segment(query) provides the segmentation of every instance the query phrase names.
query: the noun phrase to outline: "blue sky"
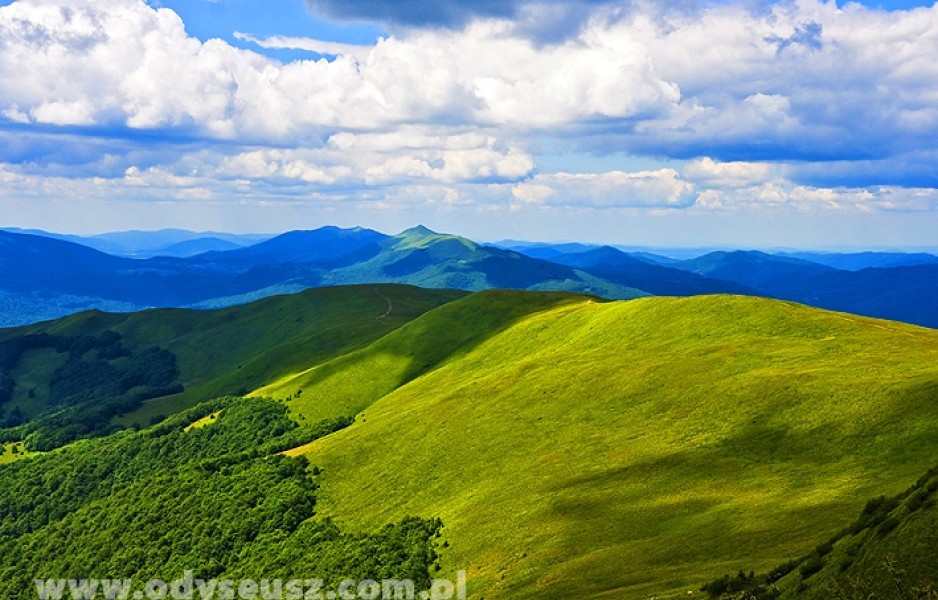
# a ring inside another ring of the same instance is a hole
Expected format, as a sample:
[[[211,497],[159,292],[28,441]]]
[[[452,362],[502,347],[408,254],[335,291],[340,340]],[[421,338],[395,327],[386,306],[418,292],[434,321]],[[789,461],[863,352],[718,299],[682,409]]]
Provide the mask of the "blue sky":
[[[683,0],[666,6],[644,0],[324,0],[261,2],[245,0],[0,0],[0,225],[82,233],[170,227],[246,232],[361,225],[392,233],[417,223],[483,240],[518,238],[668,246],[821,247],[938,247],[938,7],[914,1],[848,3],[813,0]]]
[[[220,38],[235,46],[251,49],[285,62],[310,58],[310,52],[265,49],[255,44],[237,39],[234,34],[240,32],[261,38],[276,36],[309,37],[322,40],[355,44],[373,44],[380,38],[388,35],[381,23],[362,21],[339,21],[326,19],[313,13],[303,0],[279,0],[275,2],[259,2],[255,0],[220,0],[215,2],[204,0],[150,0],[150,6],[170,8],[181,16],[189,34],[203,41],[213,38]]]

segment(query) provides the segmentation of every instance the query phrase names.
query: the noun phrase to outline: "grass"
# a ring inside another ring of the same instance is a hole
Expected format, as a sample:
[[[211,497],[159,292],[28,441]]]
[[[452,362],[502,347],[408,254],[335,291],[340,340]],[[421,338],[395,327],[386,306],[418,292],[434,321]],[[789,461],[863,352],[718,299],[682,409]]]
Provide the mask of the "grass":
[[[798,568],[775,584],[782,593],[779,599],[826,600],[833,598],[856,600],[874,598],[931,599],[938,598],[938,569],[934,550],[938,544],[938,472],[933,468],[910,489],[879,504],[885,508],[875,519],[870,516],[874,511],[868,511],[847,529],[840,538],[820,544],[812,556],[802,561]]]
[[[49,394],[49,380],[56,369],[64,365],[68,357],[68,353],[60,354],[51,348],[28,350],[17,366],[10,373],[17,383],[13,397],[5,407],[8,411],[18,408],[28,417],[32,418],[41,412],[46,407]]]
[[[869,497],[899,492],[938,461],[938,331],[813,309],[792,303],[745,297],[653,298],[607,303],[575,294],[493,291],[471,294],[381,284],[316,290],[219,311],[149,311],[129,316],[91,312],[13,332],[47,331],[69,335],[119,331],[128,347],[159,345],[177,354],[187,391],[147,403],[123,422],[148,424],[151,416],[173,413],[208,397],[244,390],[285,400],[298,422],[355,414],[355,425],[289,453],[305,455],[322,470],[320,511],[351,528],[370,532],[410,515],[444,519],[443,573],[468,569],[471,597],[493,599],[641,598],[681,595],[736,569],[763,571],[806,553],[852,521]],[[31,350],[17,368],[17,402],[28,414],[41,409],[45,382],[61,356]],[[0,463],[18,459],[5,445]],[[211,415],[191,426],[208,425]]]
[[[518,302],[518,293],[506,291],[489,291],[466,299],[454,301],[431,311],[369,346],[335,358],[298,373],[289,375],[255,391],[252,395],[288,399],[294,415],[308,422],[357,414],[374,401],[406,383],[469,351],[484,340],[532,313],[583,300],[582,296],[561,293],[529,294],[526,302]]]
[[[198,429],[215,423],[222,411],[216,411],[205,416],[191,423],[184,428],[184,431],[187,432],[194,429]]]
[[[354,286],[310,290],[301,294],[267,299],[251,305],[208,312],[174,311],[181,319],[174,321],[163,316],[155,322],[124,330],[130,339],[163,339],[166,348],[177,354],[187,389],[185,396],[188,405],[215,396],[246,391],[296,368],[343,354],[377,339],[429,309],[461,296],[460,292],[423,290],[405,286],[383,285],[378,289],[394,302],[394,310],[384,319],[376,319],[387,310],[387,302],[375,290],[375,286]]]
[[[153,417],[175,413],[206,399],[228,394],[243,393],[290,373],[369,344],[425,312],[466,294],[449,290],[426,290],[402,285],[360,286],[314,289],[298,294],[268,298],[249,305],[211,311],[164,309],[127,314],[110,314],[94,311],[78,314],[58,321],[0,332],[4,337],[44,331],[64,335],[96,335],[111,329],[123,335],[123,344],[131,349],[157,345],[173,352],[177,357],[185,392],[148,401],[138,410],[120,419],[123,425],[148,425]],[[29,352],[17,368],[17,402],[30,416],[48,404],[48,378],[66,357],[51,350]],[[378,319],[388,310],[387,298],[391,299],[394,308],[386,317]],[[27,389],[35,390],[33,399],[26,400]]]
[[[305,392],[290,407],[306,419],[347,411],[359,413],[356,425],[297,450],[325,471],[321,479],[324,512],[357,529],[372,530],[407,515],[442,516],[449,548],[444,552],[444,571],[468,568],[472,598],[641,598],[681,594],[736,568],[767,569],[805,552],[851,520],[870,496],[900,492],[938,459],[938,332],[756,298],[709,296],[684,299],[654,298],[607,304],[568,296],[553,304],[530,292],[480,293],[432,312],[354,354],[278,383],[281,393],[301,384]],[[475,336],[466,346],[455,343],[473,313],[482,316]],[[515,315],[500,322],[486,317],[538,301],[537,310],[515,309]]]
[[[30,452],[25,450],[22,442],[12,442],[0,445],[0,465],[8,464],[27,458],[41,454],[37,452]]]

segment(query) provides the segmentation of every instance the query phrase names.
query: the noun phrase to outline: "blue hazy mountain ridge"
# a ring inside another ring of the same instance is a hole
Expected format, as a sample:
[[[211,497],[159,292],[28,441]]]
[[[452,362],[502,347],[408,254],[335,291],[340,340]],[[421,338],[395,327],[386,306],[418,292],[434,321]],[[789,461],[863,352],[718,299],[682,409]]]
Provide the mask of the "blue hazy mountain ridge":
[[[93,287],[97,289],[103,283],[95,280],[96,274],[118,272],[129,264],[128,260],[118,257],[72,242],[48,237],[0,231],[0,271],[2,275],[2,286],[5,291],[28,292],[60,290],[73,292],[84,291]]]
[[[369,257],[380,250],[379,243],[392,237],[373,230],[362,228],[342,229],[331,225],[310,231],[298,230],[285,233],[254,245],[229,251],[209,253],[193,258],[193,263],[222,265],[232,268],[254,267],[267,264],[295,264],[340,265],[360,260],[365,256]]]
[[[886,252],[834,253],[804,252],[779,252],[774,255],[806,260],[842,270],[857,271],[868,268],[884,268],[921,265],[928,264],[938,264],[938,255],[920,252],[914,253]]]
[[[200,232],[178,229],[166,229],[151,231],[140,231],[136,230],[116,232],[87,236],[53,233],[35,229],[3,228],[1,230],[13,233],[29,234],[72,242],[117,256],[140,258],[150,258],[159,256],[188,257],[204,252],[240,248],[261,242],[275,236],[264,234],[235,234],[219,232]]]
[[[0,326],[12,326],[58,317],[92,308],[115,311],[130,311],[153,307],[185,307],[221,298],[237,297],[247,301],[280,292],[294,291],[318,285],[318,277],[310,273],[299,274],[297,265],[275,263],[258,266],[242,266],[226,261],[208,262],[199,256],[187,259],[167,257],[136,259],[114,256],[77,243],[41,236],[0,232]]]
[[[788,290],[792,284],[797,284],[806,277],[813,278],[822,274],[836,271],[836,269],[805,260],[775,256],[761,251],[716,251],[682,262],[676,267],[707,277],[731,281],[758,289],[763,292],[776,293],[780,290]]]
[[[180,257],[132,258],[116,256],[55,237],[0,231],[0,326],[12,326],[58,317],[92,308],[123,312],[152,307],[217,307],[243,303],[263,297],[314,287],[363,283],[404,283],[426,287],[474,290],[501,288],[584,292],[613,300],[648,295],[744,294],[790,300],[829,309],[938,327],[938,263],[845,270],[799,258],[752,251],[714,252],[683,261],[647,253],[628,253],[616,248],[573,244],[536,246],[553,259],[546,260],[509,249],[483,245],[458,236],[437,233],[419,226],[393,236],[362,228],[326,227],[311,231],[292,231],[250,246]],[[176,243],[195,246],[201,243],[196,234]],[[910,262],[927,262],[927,256],[911,255]],[[889,261],[902,261],[892,252]],[[171,231],[161,236],[186,235]],[[875,260],[869,255],[857,260]]]
[[[156,250],[154,256],[162,256],[184,258],[192,257],[201,254],[212,252],[233,250],[244,247],[236,243],[216,237],[204,237],[178,242]]]
[[[3,274],[0,290],[9,293],[39,295],[39,301],[54,301],[58,295],[127,303],[140,307],[183,307],[213,299],[269,290],[274,293],[282,286],[290,284],[292,290],[320,285],[320,273],[332,266],[329,262],[335,255],[352,252],[372,242],[379,234],[365,230],[355,231],[342,235],[345,246],[336,247],[337,227],[308,232],[292,232],[247,248],[202,254],[189,258],[162,257],[135,259],[115,256],[72,242],[41,236],[0,232],[0,268]]]
[[[938,328],[938,263],[914,266],[886,268],[869,268],[858,271],[836,271],[825,274],[813,280],[805,280],[799,290],[794,284],[793,291],[799,294],[788,299],[828,309],[886,318]]]
[[[758,289],[763,296],[799,302],[820,308],[900,321],[938,328],[938,263],[888,268],[867,268],[857,271],[842,270],[800,259],[754,251],[715,252],[679,264],[678,267],[709,277],[731,281]]]
[[[106,240],[70,234],[61,234],[35,229],[11,228],[0,228],[0,231],[16,234],[31,235],[74,243],[116,256],[124,255],[125,249],[118,243],[113,243]]]
[[[669,265],[701,256],[719,250],[731,250],[735,248],[712,247],[663,247],[639,246],[619,244],[604,244],[627,254],[632,257],[659,264]],[[503,240],[490,244],[497,247],[513,250],[536,258],[550,258],[565,254],[581,253],[604,246],[603,244],[587,244],[576,242],[533,242],[517,240]]]
[[[500,288],[577,291],[618,299],[631,298],[649,294],[585,274],[569,267],[526,257],[514,252],[479,245],[466,239],[415,227],[394,237],[363,228],[345,229],[326,227],[312,231],[293,231],[246,248],[201,254],[188,258],[163,257],[136,259],[115,256],[75,243],[49,237],[0,231],[0,326],[27,324],[92,308],[125,311],[154,307],[219,307],[313,287],[360,283],[410,283],[426,287],[474,290]]]
[[[494,245],[502,248],[519,252],[533,258],[552,260],[565,254],[582,253],[593,249],[597,246],[579,243],[545,244],[515,242],[503,242]]]
[[[699,274],[677,268],[668,267],[635,257],[610,246],[603,246],[581,252],[558,255],[552,260],[557,263],[582,269],[600,278],[643,290],[655,295],[687,296],[692,295],[724,293],[728,294],[761,295],[756,288],[731,281],[709,278]]]
[[[163,229],[152,231],[142,231],[136,230],[108,233],[85,237],[81,237],[75,241],[106,252],[127,257],[146,258],[161,256],[185,256],[176,253],[174,249],[179,247],[187,251],[188,245],[200,242],[206,246],[211,245],[210,240],[217,240],[229,244],[227,248],[219,246],[207,250],[222,250],[250,246],[275,236],[263,234],[233,234],[221,232],[207,231],[198,232],[180,229]],[[116,248],[114,252],[107,248]]]

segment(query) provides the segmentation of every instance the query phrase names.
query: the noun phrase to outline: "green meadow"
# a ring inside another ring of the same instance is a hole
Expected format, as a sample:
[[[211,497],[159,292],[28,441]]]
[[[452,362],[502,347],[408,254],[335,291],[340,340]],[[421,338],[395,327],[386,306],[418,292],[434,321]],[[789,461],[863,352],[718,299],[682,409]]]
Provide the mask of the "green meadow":
[[[603,303],[582,297],[544,296],[518,292],[483,292],[436,309],[364,349],[260,390],[258,394],[288,397],[291,411],[302,420],[356,411],[355,425],[294,451],[322,469],[322,511],[354,529],[370,530],[408,515],[441,517],[445,525],[444,569],[468,568],[472,598],[641,598],[690,593],[717,576],[741,568],[765,570],[804,553],[853,519],[869,497],[902,491],[938,459],[938,332],[762,299],[721,296]],[[462,326],[475,313],[487,334]]]

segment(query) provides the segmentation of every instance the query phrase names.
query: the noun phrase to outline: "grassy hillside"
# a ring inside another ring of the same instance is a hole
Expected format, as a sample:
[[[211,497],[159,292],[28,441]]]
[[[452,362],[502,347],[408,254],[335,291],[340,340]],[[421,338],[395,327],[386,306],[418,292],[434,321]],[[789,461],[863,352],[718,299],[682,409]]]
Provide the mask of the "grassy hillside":
[[[709,597],[725,600],[868,600],[875,598],[894,598],[902,600],[938,600],[938,559],[934,551],[938,544],[938,468],[932,468],[908,489],[895,496],[879,496],[869,500],[856,520],[829,539],[823,540],[801,558],[787,562],[763,574],[741,571],[734,576],[728,574],[705,585]]]
[[[261,397],[290,398],[293,413],[300,418],[312,421],[356,414],[378,399],[410,381],[436,368],[447,361],[470,352],[475,346],[524,318],[541,311],[584,301],[584,296],[560,293],[526,294],[523,302],[515,291],[489,291],[452,302],[437,308],[369,346],[335,358],[298,373],[291,374],[257,390],[252,395]]]
[[[934,550],[938,545],[938,505],[935,500],[938,489],[938,473],[933,469],[907,491],[893,498],[880,497],[869,502],[860,517],[835,544],[822,544],[800,564],[798,570],[780,583],[781,599],[825,600],[832,597],[847,600],[893,597],[908,600],[938,600],[938,558]]]
[[[8,513],[5,569],[25,586],[45,555],[56,553],[54,567],[95,566],[100,558],[85,551],[113,537],[130,550],[107,565],[133,559],[138,577],[154,571],[134,553],[136,531],[123,525],[160,513],[147,532],[186,529],[207,505],[206,526],[240,535],[239,498],[269,484],[273,515],[288,510],[277,490],[308,484],[296,463],[284,472],[264,462],[246,463],[203,486],[195,468],[259,445],[252,458],[289,448],[314,464],[316,513],[335,519],[338,530],[292,521],[281,533],[240,549],[210,572],[249,573],[318,565],[314,539],[327,529],[351,561],[378,560],[367,544],[394,551],[415,526],[423,554],[442,519],[442,571],[468,570],[473,599],[638,598],[684,596],[716,578],[741,569],[765,572],[798,556],[808,562],[817,547],[849,527],[871,497],[897,494],[938,461],[938,331],[748,297],[647,298],[611,303],[576,294],[493,291],[470,294],[383,284],[322,289],[219,311],[150,311],[133,315],[87,313],[33,327],[0,331],[0,391],[12,395],[3,408],[42,418],[52,397],[90,365],[103,374],[76,406],[89,411],[113,374],[137,383],[140,364],[166,364],[186,387],[183,393],[147,401],[122,422],[147,424],[152,415],[174,413],[203,399],[247,389],[271,398],[205,404],[156,428],[172,437],[150,443],[152,433],[123,432],[37,456],[14,437],[0,439],[0,481]],[[835,584],[850,593],[892,555],[908,576],[928,570],[936,530],[933,505],[909,493],[880,511],[875,525],[836,539],[809,578],[796,571],[778,583],[786,598],[825,598]],[[160,557],[159,567],[205,566],[208,538]],[[164,442],[181,462],[172,477],[146,475],[148,460],[165,461]],[[415,248],[462,242],[416,236]],[[50,464],[68,486],[35,476]],[[390,524],[402,528],[388,538],[371,538]],[[119,482],[124,473],[134,473],[130,489]],[[148,549],[163,553],[169,542],[156,542]],[[191,499],[175,501],[182,489],[193,490]],[[85,475],[73,478],[72,460]]]
[[[141,408],[121,417],[121,423],[147,425],[154,416],[170,414],[208,398],[246,391],[289,373],[345,353],[372,342],[428,310],[464,295],[460,292],[422,289],[393,285],[313,289],[300,294],[270,298],[249,305],[214,311],[156,310],[130,314],[81,313],[61,320],[18,329],[0,330],[0,343],[40,334],[74,339],[118,334],[121,347],[132,353],[156,346],[174,355],[179,373],[178,380],[186,389],[181,393],[146,401]],[[2,408],[7,414],[18,410],[31,419],[55,408],[48,384],[69,359],[70,353],[48,347],[25,350],[9,373],[15,382],[12,397]],[[111,363],[119,368],[121,357]],[[92,354],[85,354],[86,361],[92,361]]]
[[[327,377],[305,373],[303,395],[288,402],[295,414],[312,418],[361,409],[354,426],[292,452],[323,468],[322,509],[351,528],[369,530],[408,515],[443,518],[449,549],[444,553],[443,568],[468,568],[472,598],[644,598],[652,595],[685,594],[720,575],[740,568],[767,569],[803,553],[847,524],[871,496],[900,492],[938,459],[938,332],[755,298],[716,296],[681,299],[650,298],[618,303],[566,298],[533,311],[520,310],[462,352],[453,353],[448,336],[446,312],[487,315],[494,301],[501,311],[537,300],[531,293],[477,294],[426,315],[333,366]],[[425,357],[438,342],[443,360],[429,366],[410,361],[409,350]],[[370,378],[382,382],[378,392],[361,398]],[[325,391],[310,400],[317,384]],[[279,390],[293,392],[287,379]]]

